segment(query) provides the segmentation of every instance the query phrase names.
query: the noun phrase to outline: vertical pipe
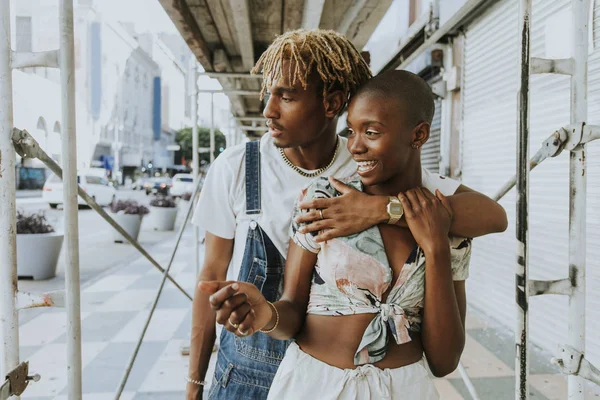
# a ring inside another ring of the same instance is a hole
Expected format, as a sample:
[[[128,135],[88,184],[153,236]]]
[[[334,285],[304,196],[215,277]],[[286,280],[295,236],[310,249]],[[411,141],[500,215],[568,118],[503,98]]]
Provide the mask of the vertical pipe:
[[[0,362],[0,377],[3,377],[19,364],[19,354],[18,315],[16,307],[17,278],[16,249],[16,194],[15,153],[11,138],[13,123],[12,85],[11,57],[10,0],[0,0],[0,330],[0,339],[2,343],[2,348]]]
[[[516,378],[515,393],[515,398],[525,400],[529,398],[528,376],[529,372],[528,347],[528,283],[529,270],[528,247],[529,175],[530,171],[529,158],[529,74],[530,52],[530,30],[531,0],[521,0],[520,5],[521,44],[520,85],[518,101],[518,108],[517,173],[517,193],[516,228],[517,248],[516,285],[517,319],[515,329],[516,356],[515,361],[515,374]]]
[[[198,93],[197,82],[198,80],[196,58],[191,57],[191,69],[190,71],[192,84],[191,93],[192,132],[192,157],[194,184],[197,185],[199,178],[199,155],[198,150],[199,146],[198,127]],[[194,224],[193,226],[194,236],[194,261],[196,276],[197,278],[200,270],[199,251],[199,230],[198,226]],[[190,200],[193,203],[196,199],[194,195]]]
[[[211,92],[211,118],[210,139],[210,160],[211,164],[214,160],[215,144],[215,140],[214,119],[214,93]]]
[[[585,323],[586,251],[586,198],[587,194],[586,157],[586,145],[573,149],[570,154],[570,192],[569,233],[569,275],[573,285],[573,291],[569,299],[569,321],[568,344],[585,355]],[[587,83],[589,0],[572,0],[573,56],[575,63],[575,72],[571,78],[571,123],[581,123],[587,120]],[[577,375],[568,375],[568,400],[584,400],[584,379]]]
[[[73,27],[73,0],[60,0],[60,15],[59,20],[60,40],[59,64],[61,76],[61,87],[62,119],[64,130],[62,138],[65,234],[67,248],[65,254],[66,268],[65,279],[67,314],[67,351],[68,391],[70,399],[80,399],[82,395],[82,381],[81,377],[82,369],[81,341],[80,294],[78,222],[76,133],[75,114],[74,32]]]

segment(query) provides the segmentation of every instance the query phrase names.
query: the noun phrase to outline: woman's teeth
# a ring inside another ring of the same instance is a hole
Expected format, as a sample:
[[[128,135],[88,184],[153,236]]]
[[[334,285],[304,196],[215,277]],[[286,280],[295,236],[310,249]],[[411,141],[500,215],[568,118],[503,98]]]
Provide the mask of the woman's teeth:
[[[377,161],[362,161],[357,163],[358,165],[358,171],[361,172],[365,172],[371,170],[377,163]]]

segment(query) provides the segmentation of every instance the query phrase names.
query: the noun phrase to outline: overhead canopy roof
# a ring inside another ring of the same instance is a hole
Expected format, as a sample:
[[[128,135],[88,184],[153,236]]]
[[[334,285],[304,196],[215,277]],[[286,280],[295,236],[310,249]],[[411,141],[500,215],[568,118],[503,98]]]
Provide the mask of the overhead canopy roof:
[[[241,90],[258,91],[260,87],[260,80],[255,78],[248,79],[224,75],[224,73],[240,73],[247,74],[275,37],[287,31],[302,28],[310,29],[314,28],[333,29],[347,36],[359,50],[363,48],[391,4],[393,0],[159,0],[165,10],[193,52],[205,71],[221,73],[217,78],[225,90]],[[258,96],[237,94],[228,94],[234,115],[239,118],[240,124],[247,125],[251,118],[261,118],[262,106]],[[250,127],[243,128],[251,135]]]

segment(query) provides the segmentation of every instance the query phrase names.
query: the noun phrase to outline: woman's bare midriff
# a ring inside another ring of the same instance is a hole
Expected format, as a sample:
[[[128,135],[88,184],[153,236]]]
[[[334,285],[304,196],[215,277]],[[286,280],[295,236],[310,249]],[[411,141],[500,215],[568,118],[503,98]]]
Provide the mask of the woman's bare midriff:
[[[302,351],[323,362],[332,366],[343,369],[355,369],[354,357],[366,328],[374,317],[374,314],[363,314],[344,316],[325,316],[308,314],[303,329],[295,339]],[[392,369],[408,365],[419,361],[423,355],[423,350],[419,334],[415,332],[411,333],[412,341],[401,345],[397,345],[390,331],[386,358],[372,365],[382,369],[388,368]]]
[[[344,369],[355,369],[354,357],[366,329],[376,314],[363,314],[340,316],[327,316],[308,314],[301,332],[296,336],[296,342],[303,351],[311,356],[332,366]],[[384,224],[378,226],[384,243],[387,258],[393,273],[392,283],[396,281],[406,261],[416,244],[409,229]],[[419,333],[411,332],[411,341],[400,346],[396,343],[390,331],[389,338],[387,352],[385,358],[373,365],[382,369],[389,368],[399,368],[419,361],[424,355]],[[384,302],[389,292],[389,288],[382,298]]]

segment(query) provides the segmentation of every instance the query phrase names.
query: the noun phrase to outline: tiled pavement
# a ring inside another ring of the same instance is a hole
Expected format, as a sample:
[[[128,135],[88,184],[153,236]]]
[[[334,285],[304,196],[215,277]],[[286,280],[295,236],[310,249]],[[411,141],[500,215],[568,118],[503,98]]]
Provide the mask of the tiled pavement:
[[[132,263],[117,266],[82,289],[83,387],[84,400],[99,400],[112,399],[134,347],[159,285],[161,274],[142,257]],[[121,400],[153,399],[160,400],[183,399],[188,359],[180,354],[180,347],[188,342],[191,319],[191,304],[180,292],[167,282]],[[43,377],[41,381],[30,385],[22,399],[67,400],[66,377],[66,341],[65,337],[66,315],[63,309],[45,310],[26,310],[20,313],[21,325],[20,334],[21,358],[30,362],[30,369]],[[492,323],[481,314],[471,311],[467,317],[468,333],[466,346],[462,361],[481,399],[514,399],[513,345],[511,332]],[[566,382],[549,363],[550,355],[534,349],[531,364],[531,399],[567,399]],[[192,257],[193,242],[192,231],[187,229],[172,269],[172,274],[189,293],[193,292],[194,276]],[[471,399],[459,373],[455,372],[445,379],[435,380],[442,399]],[[166,267],[174,239],[153,248],[150,252]],[[585,399],[600,398],[600,391],[591,386]]]

